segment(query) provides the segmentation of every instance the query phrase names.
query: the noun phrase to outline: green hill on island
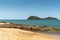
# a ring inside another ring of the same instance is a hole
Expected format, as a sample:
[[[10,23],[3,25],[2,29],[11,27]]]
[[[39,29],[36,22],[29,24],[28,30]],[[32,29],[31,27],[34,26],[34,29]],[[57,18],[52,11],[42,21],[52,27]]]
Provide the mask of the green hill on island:
[[[29,16],[27,20],[59,20],[57,18],[51,17],[42,18],[35,16]]]

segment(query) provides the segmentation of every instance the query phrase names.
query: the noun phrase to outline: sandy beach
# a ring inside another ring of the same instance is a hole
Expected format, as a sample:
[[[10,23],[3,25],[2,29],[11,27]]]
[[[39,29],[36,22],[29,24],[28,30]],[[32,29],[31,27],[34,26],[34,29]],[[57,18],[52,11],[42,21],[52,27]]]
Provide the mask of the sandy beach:
[[[10,28],[0,28],[0,40],[60,40],[60,35],[51,35],[43,33],[37,33],[29,31],[22,30],[18,29]]]

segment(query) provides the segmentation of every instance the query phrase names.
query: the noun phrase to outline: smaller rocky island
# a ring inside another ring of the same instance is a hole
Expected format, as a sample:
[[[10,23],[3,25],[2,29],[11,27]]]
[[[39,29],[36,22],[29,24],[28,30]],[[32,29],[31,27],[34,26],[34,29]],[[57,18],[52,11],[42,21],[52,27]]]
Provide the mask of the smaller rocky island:
[[[28,20],[59,20],[57,18],[51,17],[42,18],[35,16],[31,16],[26,19]]]

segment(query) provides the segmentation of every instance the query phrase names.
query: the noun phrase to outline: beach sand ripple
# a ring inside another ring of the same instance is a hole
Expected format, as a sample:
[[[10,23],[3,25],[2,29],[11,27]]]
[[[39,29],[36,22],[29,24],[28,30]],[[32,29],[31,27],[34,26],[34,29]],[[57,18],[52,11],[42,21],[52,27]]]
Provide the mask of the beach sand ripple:
[[[37,33],[29,31],[22,30],[18,29],[10,28],[0,28],[0,40],[60,40],[60,35],[51,35],[43,33]]]

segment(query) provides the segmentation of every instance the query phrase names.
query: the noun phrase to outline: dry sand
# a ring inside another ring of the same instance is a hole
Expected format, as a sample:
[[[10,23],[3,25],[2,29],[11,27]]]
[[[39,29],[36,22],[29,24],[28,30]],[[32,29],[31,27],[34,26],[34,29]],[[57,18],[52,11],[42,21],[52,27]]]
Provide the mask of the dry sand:
[[[0,28],[0,40],[60,40],[60,35],[52,35],[41,33],[37,33],[29,31],[20,30],[20,29],[8,28]]]

